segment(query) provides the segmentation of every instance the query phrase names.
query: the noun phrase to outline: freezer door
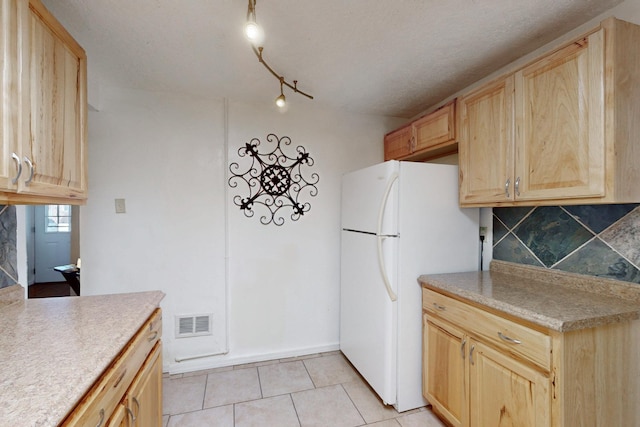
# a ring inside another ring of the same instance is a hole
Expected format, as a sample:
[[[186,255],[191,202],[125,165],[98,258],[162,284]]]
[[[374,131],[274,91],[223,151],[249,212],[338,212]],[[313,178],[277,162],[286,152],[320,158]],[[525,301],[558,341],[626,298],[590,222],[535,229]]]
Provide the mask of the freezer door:
[[[343,353],[386,404],[395,404],[397,380],[396,364],[397,350],[397,303],[391,301],[382,279],[377,259],[377,236],[360,233],[342,231],[340,346]],[[383,257],[390,277],[395,277],[397,273],[396,267],[397,243],[399,238],[385,238],[382,242]]]
[[[342,182],[342,229],[357,230],[372,233],[378,233],[379,229],[382,234],[389,235],[397,235],[398,229],[398,184],[395,180],[399,171],[399,161],[389,161],[343,175]],[[383,206],[382,225],[378,225],[381,206]]]

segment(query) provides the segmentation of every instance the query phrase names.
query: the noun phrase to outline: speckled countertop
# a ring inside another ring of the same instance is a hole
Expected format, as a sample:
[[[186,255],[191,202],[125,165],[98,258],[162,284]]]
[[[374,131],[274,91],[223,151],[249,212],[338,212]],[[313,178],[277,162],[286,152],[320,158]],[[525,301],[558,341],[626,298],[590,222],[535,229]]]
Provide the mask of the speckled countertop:
[[[2,400],[0,407],[0,426],[56,426],[83,396],[158,306],[164,294],[158,291],[147,292],[94,296],[33,299],[18,302],[0,308],[0,396]]]
[[[608,279],[593,278],[581,275],[493,261],[490,271],[428,275],[420,276],[419,281],[422,286],[465,300],[473,302],[525,320],[549,329],[562,332],[593,327],[615,322],[640,318],[640,285]]]

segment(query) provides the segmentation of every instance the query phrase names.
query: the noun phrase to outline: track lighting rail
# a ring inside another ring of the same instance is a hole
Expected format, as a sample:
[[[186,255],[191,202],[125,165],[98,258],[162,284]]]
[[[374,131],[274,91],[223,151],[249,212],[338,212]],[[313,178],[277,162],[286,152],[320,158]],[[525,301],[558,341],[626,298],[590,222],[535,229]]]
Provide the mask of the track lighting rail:
[[[283,108],[286,104],[286,99],[283,90],[283,86],[287,86],[296,93],[303,95],[309,99],[313,99],[313,96],[297,88],[297,80],[293,80],[293,84],[287,82],[283,76],[278,74],[264,59],[263,54],[264,47],[259,45],[262,41],[263,32],[256,22],[256,15],[255,10],[256,0],[248,0],[248,4],[247,17],[245,27],[245,34],[252,44],[252,49],[256,55],[260,63],[275,77],[279,80],[281,93],[276,99],[276,106]]]

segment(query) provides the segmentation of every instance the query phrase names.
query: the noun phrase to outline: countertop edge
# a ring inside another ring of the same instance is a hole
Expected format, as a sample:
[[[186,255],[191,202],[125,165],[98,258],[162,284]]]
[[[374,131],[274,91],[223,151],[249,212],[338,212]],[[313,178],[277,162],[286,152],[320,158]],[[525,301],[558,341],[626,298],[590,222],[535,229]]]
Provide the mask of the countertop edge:
[[[431,279],[428,274],[419,278],[422,287],[436,291],[444,291],[448,295],[489,308],[537,325],[546,328],[559,332],[567,332],[576,330],[585,329],[628,320],[635,320],[640,318],[640,311],[631,311],[609,316],[591,318],[586,320],[584,319],[573,321],[562,321],[539,313],[501,302],[497,300],[452,286],[441,281]]]
[[[636,320],[640,318],[640,307],[636,308],[623,309],[618,312],[601,316],[595,316],[572,320],[562,320],[493,298],[473,291],[467,290],[440,278],[447,275],[427,275],[419,276],[418,281],[422,287],[438,292],[443,292],[449,296],[480,305],[488,309],[492,309],[521,320],[561,333],[583,329],[591,328],[624,321]],[[514,266],[500,262],[495,269],[492,261],[491,272],[538,282],[557,281],[559,286],[582,292],[610,297],[626,302],[640,303],[636,297],[640,292],[640,286],[622,283],[613,283],[614,289],[610,290],[606,287],[616,280],[596,278],[595,289],[589,286],[591,282],[589,277],[570,273],[564,274],[547,276],[545,269]],[[545,273],[545,278],[540,277],[541,271]],[[484,273],[477,271],[478,278]],[[473,277],[474,272],[469,272],[469,277]]]

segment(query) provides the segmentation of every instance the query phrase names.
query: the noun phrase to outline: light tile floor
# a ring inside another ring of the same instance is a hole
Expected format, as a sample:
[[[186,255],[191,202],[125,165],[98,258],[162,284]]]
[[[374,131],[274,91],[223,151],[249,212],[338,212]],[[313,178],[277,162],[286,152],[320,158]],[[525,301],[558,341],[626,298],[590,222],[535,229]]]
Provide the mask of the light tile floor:
[[[440,427],[445,425],[427,408],[400,413],[391,407],[385,406],[339,351],[309,356],[174,375],[163,377],[163,419],[165,427],[351,427],[367,425],[379,427]]]

